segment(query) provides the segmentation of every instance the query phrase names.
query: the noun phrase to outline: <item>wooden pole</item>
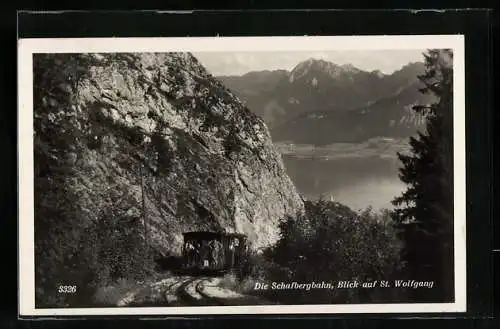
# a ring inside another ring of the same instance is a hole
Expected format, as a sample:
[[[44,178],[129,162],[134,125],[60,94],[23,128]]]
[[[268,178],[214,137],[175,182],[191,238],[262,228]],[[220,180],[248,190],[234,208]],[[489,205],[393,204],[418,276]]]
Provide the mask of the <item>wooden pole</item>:
[[[146,252],[148,248],[148,244],[147,240],[148,238],[147,219],[146,209],[145,198],[144,177],[144,173],[143,166],[141,163],[140,168],[141,185],[142,201],[143,222],[144,228],[144,248]]]

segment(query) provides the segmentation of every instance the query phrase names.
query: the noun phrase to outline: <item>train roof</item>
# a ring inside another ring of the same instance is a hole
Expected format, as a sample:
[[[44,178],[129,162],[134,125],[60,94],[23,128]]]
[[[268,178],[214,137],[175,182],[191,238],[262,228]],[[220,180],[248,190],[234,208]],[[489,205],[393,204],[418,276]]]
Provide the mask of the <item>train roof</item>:
[[[188,238],[214,238],[223,236],[230,237],[246,238],[247,236],[243,234],[237,233],[218,232],[206,231],[193,231],[189,232],[184,232],[183,235],[185,239]]]

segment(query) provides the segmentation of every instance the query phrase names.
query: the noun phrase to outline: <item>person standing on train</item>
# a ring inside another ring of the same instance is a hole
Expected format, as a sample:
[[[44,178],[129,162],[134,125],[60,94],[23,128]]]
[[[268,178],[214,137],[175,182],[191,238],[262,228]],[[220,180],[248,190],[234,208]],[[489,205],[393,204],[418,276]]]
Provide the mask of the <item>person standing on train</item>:
[[[195,244],[194,257],[194,263],[193,261],[194,266],[198,267],[200,264],[201,260],[201,256],[200,254],[201,250],[201,246],[200,242],[198,242]]]
[[[231,240],[228,247],[229,253],[229,264],[228,264],[230,268],[232,268],[234,264],[234,244],[233,240]]]
[[[186,261],[186,263],[189,267],[193,265],[195,256],[195,248],[192,242],[193,241],[187,241],[185,245]]]
[[[237,255],[237,251],[239,244],[239,240],[236,238],[234,238],[231,242],[229,246],[230,256],[230,267],[233,268],[236,264],[237,258],[236,253]]]
[[[213,268],[215,262],[214,259],[214,240],[210,240],[207,245],[207,258],[208,262],[207,266],[210,268]]]
[[[236,238],[234,239],[235,243],[234,260],[234,264],[235,266],[239,266],[240,264],[240,255],[241,251],[240,242],[238,238]]]
[[[223,249],[222,243],[221,242],[217,240],[213,240],[212,242],[211,249],[211,260],[213,268],[217,269],[218,268],[220,263],[221,253]]]
[[[209,265],[209,258],[210,252],[208,242],[205,240],[203,240],[200,249],[200,262],[201,260],[200,267],[203,268],[208,267]]]

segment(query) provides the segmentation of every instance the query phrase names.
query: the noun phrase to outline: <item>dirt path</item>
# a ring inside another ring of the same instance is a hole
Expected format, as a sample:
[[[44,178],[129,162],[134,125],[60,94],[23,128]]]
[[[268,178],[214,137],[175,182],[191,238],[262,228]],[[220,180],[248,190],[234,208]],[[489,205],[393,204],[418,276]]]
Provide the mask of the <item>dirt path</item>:
[[[170,276],[161,280],[127,293],[117,304],[117,306],[212,306],[249,305],[258,305],[269,304],[255,296],[245,295],[221,286],[221,278],[208,277],[178,276]]]

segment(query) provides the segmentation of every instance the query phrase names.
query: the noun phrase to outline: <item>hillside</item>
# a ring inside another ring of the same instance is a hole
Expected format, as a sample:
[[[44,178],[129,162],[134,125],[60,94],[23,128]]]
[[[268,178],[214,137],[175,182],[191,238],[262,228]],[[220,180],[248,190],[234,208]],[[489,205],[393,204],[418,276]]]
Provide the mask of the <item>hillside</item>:
[[[425,118],[411,109],[413,105],[431,102],[433,98],[419,93],[417,84],[413,84],[392,95],[381,98],[371,104],[358,108],[343,112],[327,111],[313,112],[300,115],[276,127],[271,131],[274,141],[288,141],[294,143],[300,143],[322,145],[338,142],[361,142],[378,136],[393,137],[407,137],[415,134],[417,130],[425,129]]]

